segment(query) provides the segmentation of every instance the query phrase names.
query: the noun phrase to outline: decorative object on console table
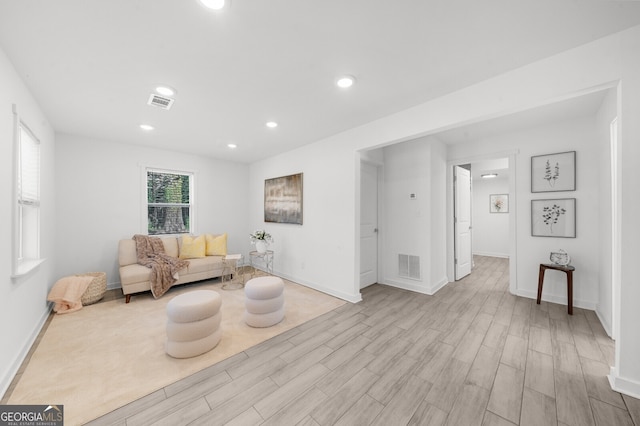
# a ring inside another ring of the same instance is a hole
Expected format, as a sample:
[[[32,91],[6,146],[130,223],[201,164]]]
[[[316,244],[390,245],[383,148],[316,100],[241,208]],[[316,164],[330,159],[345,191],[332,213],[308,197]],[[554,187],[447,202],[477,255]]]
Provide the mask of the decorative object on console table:
[[[531,193],[545,192],[572,191],[576,191],[576,151],[567,152],[535,156],[531,157]]]
[[[249,235],[252,243],[256,246],[256,251],[260,253],[266,253],[268,246],[273,240],[272,236],[264,230],[257,230],[253,233]]]
[[[576,198],[569,198],[565,199],[557,199],[531,200],[531,228],[532,236],[572,238],[576,237]]]
[[[255,244],[256,246],[256,251],[258,251],[260,253],[265,253],[267,249],[267,244],[266,242],[262,240],[258,240]]]
[[[256,275],[258,270],[261,270],[272,276],[273,272],[273,263],[274,253],[272,250],[268,250],[263,253],[256,251],[251,251],[249,254],[250,261],[250,265],[252,269],[252,278]],[[265,269],[258,269],[259,266]]]
[[[490,194],[490,213],[509,213],[509,199],[508,194]]]
[[[264,222],[270,222],[296,224],[302,225],[303,217],[303,173],[298,174],[269,179],[265,179],[264,206]]]
[[[571,259],[567,252],[562,249],[560,249],[556,251],[552,251],[550,254],[550,259],[553,263],[557,265],[566,266],[570,264]]]

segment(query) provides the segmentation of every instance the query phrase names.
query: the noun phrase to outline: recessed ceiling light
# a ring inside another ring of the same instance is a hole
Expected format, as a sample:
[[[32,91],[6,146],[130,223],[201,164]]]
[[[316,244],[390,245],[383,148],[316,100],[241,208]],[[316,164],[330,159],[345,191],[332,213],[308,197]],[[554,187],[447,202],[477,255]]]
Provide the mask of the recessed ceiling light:
[[[146,124],[141,124],[139,127],[144,130],[147,131],[155,130],[154,129],[154,127],[150,125]]]
[[[206,7],[213,10],[220,10],[224,8],[227,2],[228,1],[222,0],[200,0],[201,3]]]
[[[348,88],[352,86],[355,82],[355,77],[354,77],[350,75],[346,75],[339,77],[336,81],[336,85],[341,88]]]
[[[496,173],[490,173],[486,174],[482,174],[481,177],[482,178],[494,178],[498,176],[498,174]]]
[[[227,144],[228,148],[233,149],[237,148],[237,145],[232,143],[228,143],[230,144]]]
[[[175,90],[170,87],[166,86],[160,86],[156,87],[156,92],[162,95],[167,96],[172,96],[175,94]]]
[[[266,126],[270,128],[276,128],[278,125],[278,123],[273,121],[270,121],[266,123]]]

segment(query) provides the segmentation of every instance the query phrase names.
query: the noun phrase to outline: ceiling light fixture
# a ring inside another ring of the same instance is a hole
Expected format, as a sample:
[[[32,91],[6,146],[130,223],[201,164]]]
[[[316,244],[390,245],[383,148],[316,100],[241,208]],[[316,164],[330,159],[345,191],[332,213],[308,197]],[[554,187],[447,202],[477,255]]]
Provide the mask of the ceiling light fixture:
[[[483,174],[482,173],[481,178],[486,178],[484,179],[490,178],[494,178],[498,176],[498,174],[496,173],[486,173],[488,174]]]
[[[270,128],[276,128],[278,125],[278,123],[273,121],[270,121],[266,123],[266,126]]]
[[[174,95],[176,91],[172,88],[167,86],[160,86],[156,87],[156,92],[159,94],[166,96],[172,96]]]
[[[149,131],[154,130],[154,127],[150,125],[146,124],[142,124],[139,126],[142,130]]]
[[[220,10],[226,7],[227,1],[223,0],[200,0],[201,3],[206,7],[213,10]]]
[[[336,81],[336,85],[341,88],[348,88],[352,86],[355,82],[356,81],[355,77],[354,77],[350,75],[346,75],[339,77]]]
[[[232,143],[228,143],[230,144],[227,144],[227,147],[231,149],[233,149],[237,148],[237,145]]]

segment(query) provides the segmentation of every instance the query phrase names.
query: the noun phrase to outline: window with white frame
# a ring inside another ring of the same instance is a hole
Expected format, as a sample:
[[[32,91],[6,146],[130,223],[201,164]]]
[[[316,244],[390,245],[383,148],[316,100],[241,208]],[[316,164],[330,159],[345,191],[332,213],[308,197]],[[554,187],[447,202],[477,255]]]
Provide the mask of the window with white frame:
[[[15,113],[16,129],[16,203],[14,231],[14,274],[20,275],[25,273],[40,263],[40,142]]]
[[[147,231],[149,235],[193,233],[193,191],[194,177],[193,173],[153,169],[147,168],[146,173],[147,199]]]

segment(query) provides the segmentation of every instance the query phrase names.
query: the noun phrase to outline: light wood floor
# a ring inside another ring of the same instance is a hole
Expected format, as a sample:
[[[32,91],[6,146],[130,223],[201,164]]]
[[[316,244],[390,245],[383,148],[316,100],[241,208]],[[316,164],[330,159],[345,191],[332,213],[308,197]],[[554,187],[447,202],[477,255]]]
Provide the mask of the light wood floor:
[[[575,308],[573,317],[566,314],[566,307],[513,296],[508,293],[508,265],[506,259],[475,257],[476,266],[471,276],[445,287],[433,297],[379,285],[365,288],[362,303],[346,305],[132,403],[91,423],[95,425],[224,425],[428,425],[640,425],[640,401],[611,391],[606,378],[613,361],[614,346],[603,330],[594,312]]]

